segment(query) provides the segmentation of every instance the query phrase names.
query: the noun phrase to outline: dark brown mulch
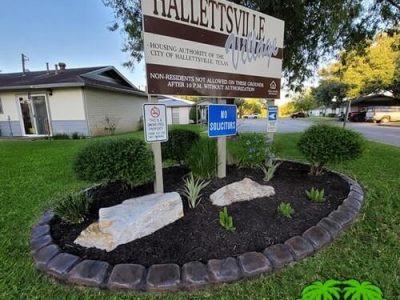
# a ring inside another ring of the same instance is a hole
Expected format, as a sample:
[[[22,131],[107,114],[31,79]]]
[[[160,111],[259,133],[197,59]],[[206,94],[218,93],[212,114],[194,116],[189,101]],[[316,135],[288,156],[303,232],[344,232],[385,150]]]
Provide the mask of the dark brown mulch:
[[[88,249],[74,244],[73,242],[83,229],[98,219],[98,208],[116,205],[127,199],[153,192],[153,185],[148,185],[132,190],[123,190],[120,185],[115,184],[100,188],[94,194],[94,201],[86,221],[79,225],[68,225],[56,217],[51,224],[51,229],[54,240],[65,251],[83,258],[107,261],[111,264],[128,263],[141,264],[146,266],[163,263],[176,263],[180,265],[190,261],[200,261],[205,262],[211,259],[235,256],[252,251],[260,251],[273,244],[281,243],[293,236],[300,235],[306,230],[317,223],[340,205],[349,192],[349,188],[346,182],[336,175],[328,172],[319,177],[308,176],[308,167],[298,163],[284,162],[279,168],[274,178],[269,184],[275,188],[276,194],[273,198],[263,198],[231,205],[227,209],[233,217],[236,228],[236,232],[228,232],[219,225],[218,214],[221,208],[212,205],[208,200],[209,195],[221,187],[248,177],[262,184],[267,184],[262,181],[263,173],[257,170],[228,167],[228,176],[224,179],[214,179],[210,185],[204,190],[204,199],[196,209],[189,209],[184,198],[185,216],[181,219],[148,236],[119,247],[112,252],[108,252],[92,248]],[[178,191],[182,188],[182,178],[188,171],[177,167],[164,170],[165,192]],[[305,191],[313,187],[325,189],[327,199],[325,203],[319,204],[312,203],[306,198]],[[289,220],[278,215],[277,208],[281,202],[289,202],[295,210],[293,218]]]

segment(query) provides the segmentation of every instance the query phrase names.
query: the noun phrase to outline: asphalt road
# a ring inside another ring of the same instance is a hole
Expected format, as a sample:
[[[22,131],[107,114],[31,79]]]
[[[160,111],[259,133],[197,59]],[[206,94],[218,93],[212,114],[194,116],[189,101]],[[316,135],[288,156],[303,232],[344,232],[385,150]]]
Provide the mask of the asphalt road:
[[[347,123],[347,128],[349,128],[359,132],[365,136],[369,140],[400,147],[400,127],[391,127],[381,126],[377,124],[369,123]],[[305,119],[278,119],[278,133],[285,133],[302,132],[309,127],[314,124],[312,121]],[[238,128],[239,132],[266,132],[266,119],[257,119],[255,120],[239,120]],[[338,126],[342,124],[338,122]]]

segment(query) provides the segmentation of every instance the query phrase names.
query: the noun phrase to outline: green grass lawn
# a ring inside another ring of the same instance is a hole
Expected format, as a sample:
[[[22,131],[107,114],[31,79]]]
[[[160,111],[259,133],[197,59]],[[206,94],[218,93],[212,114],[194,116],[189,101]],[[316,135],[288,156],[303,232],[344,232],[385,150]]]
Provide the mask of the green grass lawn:
[[[30,255],[28,242],[31,226],[36,222],[48,200],[63,191],[81,188],[89,184],[75,180],[71,167],[71,159],[80,148],[90,141],[86,140],[72,141],[0,141],[0,199],[1,203],[0,224],[0,299],[169,299],[240,299],[293,300],[298,298],[303,287],[315,280],[325,280],[330,278],[345,279],[351,278],[371,281],[383,289],[386,299],[391,300],[400,299],[400,148],[369,142],[364,156],[357,161],[331,166],[355,177],[360,181],[367,191],[366,203],[358,220],[350,229],[330,246],[307,260],[264,278],[208,289],[191,294],[182,293],[178,294],[157,295],[118,293],[64,286],[54,282],[34,269]],[[275,147],[280,157],[296,159],[302,158],[296,147],[299,134],[276,135]],[[141,137],[142,132],[135,135]]]

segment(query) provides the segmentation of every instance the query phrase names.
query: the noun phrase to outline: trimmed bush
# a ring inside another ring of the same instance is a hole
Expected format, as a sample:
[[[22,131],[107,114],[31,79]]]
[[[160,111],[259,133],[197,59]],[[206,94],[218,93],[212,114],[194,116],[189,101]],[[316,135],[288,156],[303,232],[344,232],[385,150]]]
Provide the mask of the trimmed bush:
[[[313,175],[318,175],[322,174],[323,168],[326,164],[331,163],[341,162],[349,160],[353,160],[361,156],[364,146],[365,140],[360,134],[350,130],[339,127],[321,124],[312,126],[303,134],[298,143],[299,148],[307,160],[312,164],[311,173]]]
[[[215,140],[208,139],[204,138],[205,139],[201,139],[195,144],[193,146],[189,152],[187,157],[185,161],[186,164],[195,176],[204,179],[209,179],[215,177],[217,173],[218,163],[218,159],[217,144]]]
[[[154,176],[153,159],[151,152],[143,141],[137,139],[113,138],[94,141],[89,144],[78,153],[73,162],[73,168],[78,178],[84,180],[92,182],[112,182],[119,181],[126,185],[133,187],[141,185],[152,181]]]
[[[264,135],[259,133],[241,133],[237,139],[229,142],[228,146],[231,153],[237,163],[241,167],[257,168],[265,162],[267,151],[267,146]]]
[[[169,159],[174,160],[181,164],[183,163],[193,145],[197,143],[200,138],[199,134],[193,131],[182,129],[173,129],[169,131],[169,139],[166,143],[162,143],[162,153],[163,159]]]

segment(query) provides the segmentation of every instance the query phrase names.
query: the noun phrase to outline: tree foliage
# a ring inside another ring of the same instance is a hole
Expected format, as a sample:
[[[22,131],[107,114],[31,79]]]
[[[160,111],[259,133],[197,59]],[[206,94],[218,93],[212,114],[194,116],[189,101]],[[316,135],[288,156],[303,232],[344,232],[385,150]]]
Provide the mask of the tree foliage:
[[[380,33],[375,38],[362,54],[352,51],[342,53],[339,61],[332,64],[320,72],[323,79],[318,87],[315,91],[316,98],[320,101],[327,102],[335,95],[340,100],[344,97],[355,98],[363,94],[368,94],[380,90],[391,90],[396,93],[400,80],[400,73],[399,69],[400,65],[400,35],[396,34]]]
[[[320,59],[340,49],[363,48],[365,39],[372,37],[377,31],[383,28],[393,28],[399,19],[400,10],[389,1],[345,0],[317,0],[313,1],[295,0],[280,1],[276,0],[234,0],[231,1],[284,20],[285,24],[284,58],[283,63],[285,82],[290,87],[298,86],[308,77],[312,75]],[[142,22],[142,14],[139,0],[103,0],[104,4],[114,10],[115,18],[115,24],[109,28],[113,30],[121,29],[126,38],[123,50],[129,54],[131,58],[125,65],[132,68],[135,63],[143,59]]]
[[[343,101],[346,96],[348,88],[348,85],[338,80],[332,79],[322,80],[319,86],[313,90],[313,94],[317,103],[324,106],[329,107],[339,107]]]
[[[310,92],[312,91],[305,91],[300,94],[296,96],[293,100],[295,111],[299,111],[306,112],[318,107],[318,103],[316,101],[314,95]]]

